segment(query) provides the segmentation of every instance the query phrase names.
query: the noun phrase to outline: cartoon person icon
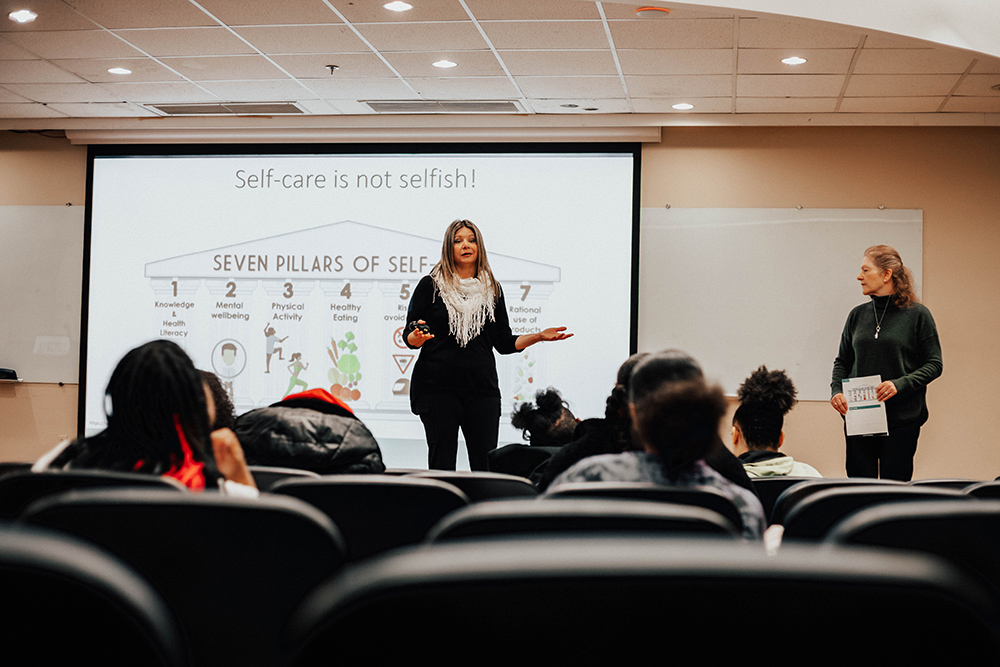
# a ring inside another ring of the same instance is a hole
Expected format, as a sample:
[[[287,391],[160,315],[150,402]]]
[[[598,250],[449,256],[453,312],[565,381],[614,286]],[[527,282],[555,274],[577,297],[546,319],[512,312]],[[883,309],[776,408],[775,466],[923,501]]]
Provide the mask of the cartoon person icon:
[[[246,364],[246,353],[242,345],[234,339],[223,339],[217,343],[213,349],[211,357],[212,367],[216,375],[225,380],[231,380],[242,373]]]
[[[270,361],[274,352],[277,351],[280,360],[284,361],[282,354],[284,348],[276,347],[276,343],[283,343],[288,337],[278,339],[275,329],[268,324],[265,327],[264,331],[266,338],[266,373],[269,373]]]
[[[309,385],[304,381],[298,378],[299,373],[303,370],[308,369],[308,364],[304,364],[300,361],[301,357],[301,353],[297,352],[291,356],[292,363],[287,366],[292,375],[287,389],[283,397],[289,395],[296,386],[301,386],[304,391]]]

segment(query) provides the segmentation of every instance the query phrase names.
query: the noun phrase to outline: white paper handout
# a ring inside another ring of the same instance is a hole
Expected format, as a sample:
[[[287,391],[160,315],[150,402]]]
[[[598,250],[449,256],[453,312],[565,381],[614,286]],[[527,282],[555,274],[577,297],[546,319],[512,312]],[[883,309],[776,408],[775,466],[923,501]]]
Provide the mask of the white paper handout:
[[[887,435],[888,431],[885,404],[877,400],[876,389],[881,382],[881,375],[875,375],[853,378],[847,378],[842,381],[843,393],[847,402],[846,425],[846,432],[848,436],[866,435]]]

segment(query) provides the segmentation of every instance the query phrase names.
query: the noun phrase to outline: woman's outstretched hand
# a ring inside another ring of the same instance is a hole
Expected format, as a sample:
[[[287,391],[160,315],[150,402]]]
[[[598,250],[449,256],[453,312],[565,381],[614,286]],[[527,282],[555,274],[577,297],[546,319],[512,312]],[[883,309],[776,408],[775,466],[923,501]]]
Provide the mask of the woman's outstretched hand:
[[[425,331],[422,328],[418,327],[412,330],[407,336],[407,342],[412,346],[418,348],[422,346],[426,341],[435,337],[429,330]],[[426,325],[424,320],[418,320],[417,325]]]
[[[557,341],[566,339],[574,335],[571,333],[564,333],[568,327],[551,327],[539,332],[540,340],[543,341]]]

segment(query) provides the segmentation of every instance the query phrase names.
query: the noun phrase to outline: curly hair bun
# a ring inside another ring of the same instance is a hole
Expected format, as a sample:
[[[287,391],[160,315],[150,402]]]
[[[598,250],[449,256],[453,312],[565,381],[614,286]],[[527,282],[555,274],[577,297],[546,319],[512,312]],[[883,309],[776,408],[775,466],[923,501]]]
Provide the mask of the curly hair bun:
[[[737,391],[737,396],[741,404],[754,409],[767,409],[778,410],[782,415],[787,414],[796,403],[797,391],[793,383],[784,370],[769,371],[763,364],[749,376],[740,386]]]

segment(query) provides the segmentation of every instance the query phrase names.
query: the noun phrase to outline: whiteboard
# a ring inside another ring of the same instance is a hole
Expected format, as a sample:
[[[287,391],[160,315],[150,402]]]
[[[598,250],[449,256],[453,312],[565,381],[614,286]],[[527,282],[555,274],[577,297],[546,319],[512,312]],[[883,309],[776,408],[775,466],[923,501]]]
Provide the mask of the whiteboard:
[[[0,206],[0,349],[0,367],[13,369],[27,382],[78,382],[84,219],[84,206]]]
[[[686,351],[699,361],[710,379],[721,382],[727,394],[734,394],[740,383],[762,363],[770,369],[785,369],[798,387],[800,400],[828,400],[832,368],[847,315],[852,308],[867,301],[856,279],[865,248],[882,243],[895,247],[915,277],[919,294],[922,272],[922,210],[830,209],[724,209],[642,208],[640,220],[639,350],[651,351],[674,347]]]

